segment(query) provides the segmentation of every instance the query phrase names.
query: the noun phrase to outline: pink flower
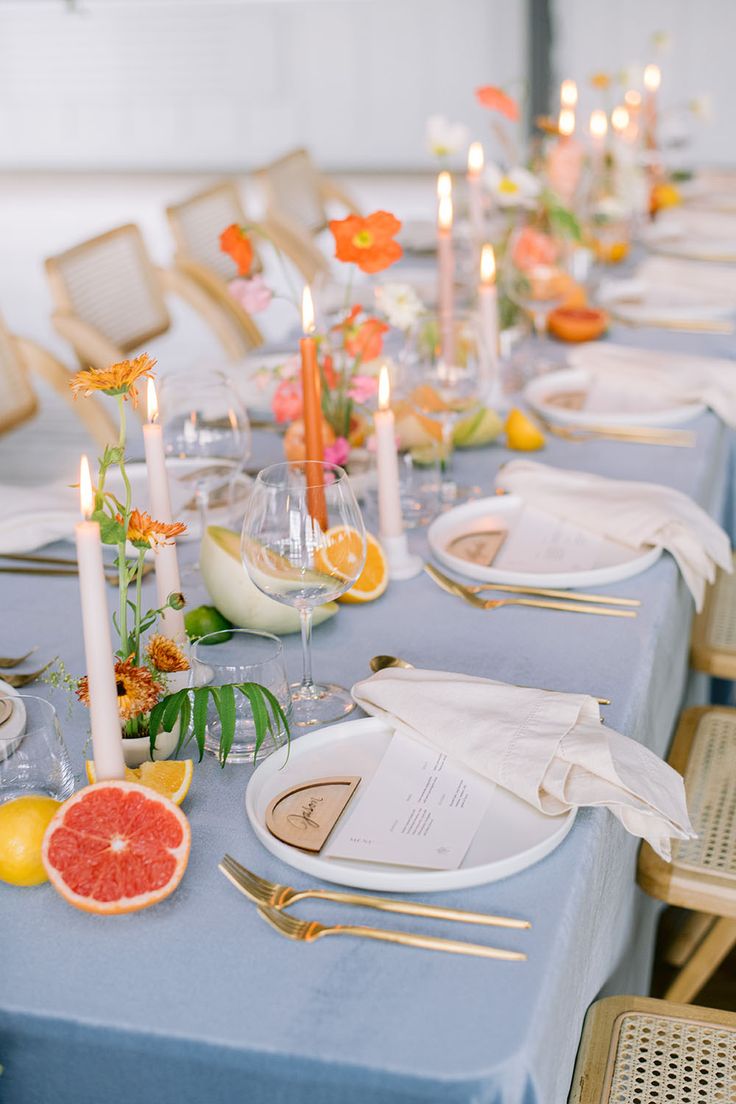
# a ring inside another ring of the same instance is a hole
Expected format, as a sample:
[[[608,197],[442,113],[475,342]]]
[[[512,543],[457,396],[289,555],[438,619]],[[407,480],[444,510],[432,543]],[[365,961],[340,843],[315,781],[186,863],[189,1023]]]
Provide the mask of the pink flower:
[[[348,458],[350,451],[350,446],[346,438],[341,436],[336,438],[334,444],[324,447],[324,462],[332,464],[342,466]]]
[[[266,284],[262,276],[258,274],[250,278],[236,278],[229,282],[229,292],[244,310],[251,314],[256,314],[266,309],[272,300],[273,292]]]
[[[272,400],[272,410],[277,423],[291,422],[302,417],[302,393],[300,380],[284,380],[277,387]]]
[[[377,390],[377,378],[363,375],[357,375],[352,378],[348,394],[353,401],[359,404],[365,403],[373,397]]]
[[[546,234],[532,227],[525,227],[520,232],[513,245],[513,260],[517,267],[525,271],[530,271],[539,266],[551,266],[557,261],[557,247],[553,239]]]

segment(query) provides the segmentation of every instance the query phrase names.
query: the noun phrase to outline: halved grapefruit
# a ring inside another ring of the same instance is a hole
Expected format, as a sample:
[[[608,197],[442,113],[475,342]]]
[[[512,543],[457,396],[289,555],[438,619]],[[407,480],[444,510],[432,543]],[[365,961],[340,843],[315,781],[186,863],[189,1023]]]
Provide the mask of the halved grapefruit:
[[[102,914],[121,914],[143,909],[169,896],[181,881],[188,861],[191,833],[187,817],[167,798],[138,784],[125,781],[105,781],[86,787],[64,803],[50,822],[43,840],[42,861],[52,885],[68,903],[82,910]]]

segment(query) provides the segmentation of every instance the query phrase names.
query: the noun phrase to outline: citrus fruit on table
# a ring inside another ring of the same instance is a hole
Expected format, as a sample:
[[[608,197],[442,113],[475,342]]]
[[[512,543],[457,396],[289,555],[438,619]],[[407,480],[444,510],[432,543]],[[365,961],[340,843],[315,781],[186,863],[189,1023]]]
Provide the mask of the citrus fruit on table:
[[[193,774],[193,760],[163,760],[151,762],[145,762],[136,768],[126,767],[125,777],[126,781],[137,783],[167,797],[177,805],[181,805],[189,790]],[[97,781],[94,760],[87,760],[85,765],[88,781],[93,784]]]
[[[356,562],[362,553],[362,541],[359,533],[347,526],[338,526],[328,530],[325,535],[327,543],[315,553],[315,567],[319,570],[338,576],[349,577],[353,574]],[[366,556],[365,563],[355,583],[339,600],[345,603],[365,603],[380,597],[385,591],[388,585],[388,566],[382,549],[378,541],[370,534],[366,534]]]
[[[545,438],[534,422],[529,418],[519,408],[513,408],[508,414],[505,425],[507,444],[510,449],[522,451],[537,451],[545,446]]]
[[[202,605],[188,612],[184,618],[185,629],[190,640],[195,641],[202,637],[216,632],[220,634],[216,643],[224,642],[231,638],[232,634],[228,630],[232,629],[232,624],[214,606]]]
[[[606,331],[608,324],[608,314],[601,309],[588,307],[570,307],[565,306],[557,308],[551,312],[548,318],[548,331],[560,340],[571,342],[582,342],[596,340]]]
[[[69,904],[85,911],[102,914],[120,914],[143,909],[169,896],[179,884],[187,866],[191,837],[188,820],[178,807],[166,798],[152,790],[128,781],[106,781],[85,787],[59,807],[47,828],[42,847],[42,861],[51,884]]]
[[[16,886],[32,886],[45,882],[47,877],[41,857],[44,834],[50,821],[60,806],[60,802],[50,797],[41,795],[28,795],[9,800],[0,806],[0,880]]]

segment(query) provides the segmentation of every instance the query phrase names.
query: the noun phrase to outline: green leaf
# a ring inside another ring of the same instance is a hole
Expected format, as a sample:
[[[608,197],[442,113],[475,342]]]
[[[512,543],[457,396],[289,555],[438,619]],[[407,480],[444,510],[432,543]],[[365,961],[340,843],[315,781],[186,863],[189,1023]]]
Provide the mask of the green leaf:
[[[221,732],[219,753],[221,765],[224,767],[227,757],[231,749],[235,734],[236,714],[234,688],[230,683],[213,689],[213,695],[216,688],[218,692],[214,697],[221,723]]]
[[[254,760],[258,753],[267,733],[273,731],[270,718],[264,704],[260,686],[252,683],[245,683],[238,686],[242,694],[248,698],[252,710],[256,737],[254,751]]]
[[[188,693],[188,689],[184,688],[165,698],[166,705],[163,716],[163,727],[165,731],[171,732],[180,714],[183,699]]]
[[[182,702],[180,714],[180,732],[175,753],[177,755],[185,743],[189,740],[190,736],[189,729],[191,717],[191,701],[190,694],[188,691]]]
[[[108,446],[105,447],[103,455],[100,459],[100,467],[106,469],[113,464],[120,464],[124,459],[124,449],[119,446]]]
[[[112,518],[103,511],[95,511],[92,517],[100,524],[100,534],[102,543],[116,545],[126,542],[126,527],[120,522],[116,518]]]
[[[562,236],[578,242],[582,241],[582,235],[580,226],[576,217],[572,212],[558,205],[552,205],[548,213],[551,226],[554,231]]]
[[[167,699],[165,698],[156,703],[151,712],[149,718],[149,730],[150,752],[152,757],[155,749],[155,739],[158,733],[165,708],[167,704]]]
[[[194,735],[198,745],[200,754],[199,757],[201,762],[204,752],[208,709],[208,702],[210,687],[204,686],[195,690],[193,695],[194,699],[193,710],[193,723]]]

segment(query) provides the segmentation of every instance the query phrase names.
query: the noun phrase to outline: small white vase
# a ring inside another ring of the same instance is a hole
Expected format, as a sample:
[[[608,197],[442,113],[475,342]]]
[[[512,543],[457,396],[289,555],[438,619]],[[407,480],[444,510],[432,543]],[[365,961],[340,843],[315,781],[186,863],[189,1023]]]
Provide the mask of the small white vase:
[[[134,768],[147,761],[167,759],[175,750],[179,741],[180,723],[177,719],[170,733],[160,729],[156,737],[153,758],[150,752],[150,737],[123,738],[122,742],[125,763],[127,767]],[[180,672],[175,672],[167,675],[167,693],[171,694],[188,686],[191,672],[187,670]]]

